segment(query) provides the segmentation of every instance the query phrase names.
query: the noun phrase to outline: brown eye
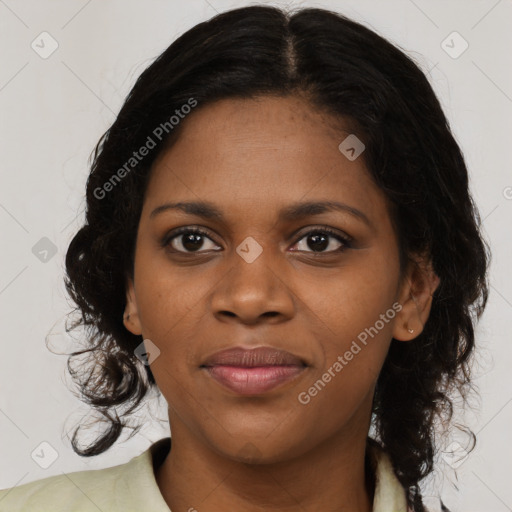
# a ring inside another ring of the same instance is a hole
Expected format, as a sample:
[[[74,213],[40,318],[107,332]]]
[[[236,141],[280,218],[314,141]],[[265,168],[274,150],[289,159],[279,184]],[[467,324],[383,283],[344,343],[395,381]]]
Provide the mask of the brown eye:
[[[216,250],[217,245],[213,241],[206,232],[198,229],[188,228],[182,228],[182,229],[166,237],[162,243],[163,247],[169,247],[176,252],[187,253],[200,252],[212,250]]]
[[[344,237],[338,233],[326,228],[311,230],[302,236],[299,240],[296,245],[299,245],[298,251],[321,253],[341,252],[350,246],[350,242],[348,238]],[[301,242],[303,240],[306,242]]]

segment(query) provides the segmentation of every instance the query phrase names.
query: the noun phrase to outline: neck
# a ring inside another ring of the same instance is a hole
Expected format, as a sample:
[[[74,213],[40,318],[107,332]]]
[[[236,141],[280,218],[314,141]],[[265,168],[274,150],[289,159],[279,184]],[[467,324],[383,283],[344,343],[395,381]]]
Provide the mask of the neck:
[[[165,500],[171,510],[222,512],[226,510],[243,510],[249,512],[273,512],[299,509],[304,512],[324,510],[359,512],[372,512],[374,484],[365,466],[366,432],[362,429],[356,430],[357,436],[344,431],[325,440],[322,444],[293,457],[271,463],[245,463],[223,456],[192,434],[180,420],[170,414],[172,438],[172,450],[155,473],[158,485]]]

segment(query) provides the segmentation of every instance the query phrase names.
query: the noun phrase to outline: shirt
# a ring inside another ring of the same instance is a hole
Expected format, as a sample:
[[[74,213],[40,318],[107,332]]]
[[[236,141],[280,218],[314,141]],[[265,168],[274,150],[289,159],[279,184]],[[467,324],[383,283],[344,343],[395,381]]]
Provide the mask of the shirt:
[[[172,512],[163,497],[157,484],[154,471],[163,461],[169,452],[172,438],[166,437],[152,444],[147,450],[123,464],[103,469],[87,470],[52,476],[8,489],[0,490],[0,512]],[[372,512],[408,512],[405,491],[397,479],[388,456],[382,449],[374,444],[368,444],[368,451],[375,478],[375,490]]]

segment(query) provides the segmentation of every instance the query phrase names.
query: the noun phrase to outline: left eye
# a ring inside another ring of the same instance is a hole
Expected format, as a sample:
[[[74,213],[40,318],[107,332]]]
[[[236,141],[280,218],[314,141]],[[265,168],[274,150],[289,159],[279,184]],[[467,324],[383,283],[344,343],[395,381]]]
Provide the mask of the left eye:
[[[299,247],[302,243],[302,248],[298,247],[298,251],[322,253],[327,252],[340,252],[350,246],[349,239],[346,238],[337,233],[324,229],[316,229],[309,232],[302,236],[297,243]],[[307,251],[307,247],[311,249],[311,251]],[[330,248],[329,251],[325,249]]]

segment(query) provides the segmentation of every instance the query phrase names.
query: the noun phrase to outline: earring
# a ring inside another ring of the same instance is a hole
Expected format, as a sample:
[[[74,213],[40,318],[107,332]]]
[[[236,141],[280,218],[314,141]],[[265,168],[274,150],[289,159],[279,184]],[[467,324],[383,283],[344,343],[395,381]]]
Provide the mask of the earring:
[[[414,329],[408,329],[406,330],[410,333],[413,333],[414,331]]]

